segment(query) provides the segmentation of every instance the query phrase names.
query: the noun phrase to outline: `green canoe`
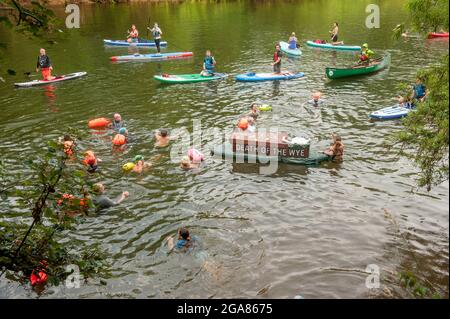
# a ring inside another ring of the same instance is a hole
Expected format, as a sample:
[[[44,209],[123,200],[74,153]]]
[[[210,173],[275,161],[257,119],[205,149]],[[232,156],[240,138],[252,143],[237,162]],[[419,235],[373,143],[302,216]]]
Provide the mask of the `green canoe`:
[[[267,164],[270,162],[280,162],[289,164],[306,165],[317,165],[325,161],[329,161],[332,159],[330,157],[322,153],[317,152],[313,150],[310,150],[309,157],[307,158],[280,157],[276,156],[269,156],[253,154],[239,153],[233,152],[231,143],[224,143],[224,144],[215,146],[211,149],[211,153],[213,156],[217,156],[227,160],[233,161],[235,163],[258,163]]]
[[[379,71],[389,66],[391,58],[389,53],[384,56],[375,60],[373,60],[369,66],[354,66],[350,68],[334,68],[326,67],[326,76],[330,79],[334,79],[352,76],[368,74]]]
[[[199,74],[192,74],[170,75],[166,75],[168,74],[160,75],[156,75],[155,74],[154,79],[164,83],[191,83],[202,82],[221,79],[226,77],[228,76],[227,74],[219,73],[214,73],[214,75],[212,76],[203,76]]]

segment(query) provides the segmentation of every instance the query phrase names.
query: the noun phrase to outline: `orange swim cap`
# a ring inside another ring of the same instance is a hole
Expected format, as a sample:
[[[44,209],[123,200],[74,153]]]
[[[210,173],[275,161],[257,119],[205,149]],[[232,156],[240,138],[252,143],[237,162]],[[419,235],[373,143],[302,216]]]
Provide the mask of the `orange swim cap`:
[[[238,126],[240,129],[245,130],[248,128],[248,120],[245,118],[241,118],[243,119],[240,119]]]

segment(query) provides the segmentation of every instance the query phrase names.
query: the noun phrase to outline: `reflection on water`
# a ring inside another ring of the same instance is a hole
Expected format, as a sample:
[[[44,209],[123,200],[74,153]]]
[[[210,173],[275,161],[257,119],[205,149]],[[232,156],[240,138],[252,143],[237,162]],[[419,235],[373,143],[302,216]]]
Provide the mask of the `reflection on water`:
[[[76,290],[53,287],[43,293],[43,297],[158,297],[162,298],[229,297],[290,298],[299,295],[309,298],[351,298],[383,295],[381,291],[367,291],[364,273],[335,271],[329,269],[365,269],[368,264],[377,264],[387,279],[391,271],[413,270],[421,281],[448,296],[448,195],[448,184],[436,187],[430,195],[410,193],[415,185],[415,168],[409,161],[389,152],[384,143],[386,137],[402,128],[399,121],[369,122],[369,112],[392,104],[400,81],[412,81],[418,66],[427,66],[448,49],[448,41],[414,38],[398,41],[392,40],[391,29],[406,18],[401,0],[381,3],[382,27],[368,36],[361,19],[365,19],[365,7],[370,0],[286,1],[281,5],[271,6],[269,2],[250,2],[186,3],[167,6],[142,3],[127,5],[82,7],[86,24],[79,30],[72,30],[66,40],[46,48],[58,74],[87,70],[85,78],[44,87],[16,90],[11,89],[12,83],[22,81],[21,74],[34,65],[38,47],[35,43],[1,28],[0,35],[10,42],[0,61],[19,75],[2,75],[7,83],[0,83],[1,126],[0,152],[14,170],[20,170],[23,157],[33,157],[47,140],[61,136],[67,126],[87,130],[87,120],[120,112],[134,140],[125,151],[116,152],[111,145],[112,131],[94,132],[79,144],[82,150],[92,149],[101,160],[100,173],[90,176],[93,182],[103,182],[112,198],[128,189],[131,198],[106,212],[88,218],[66,237],[88,243],[99,242],[111,257],[112,273],[105,287],[92,280]],[[214,142],[210,133],[215,128],[228,133],[254,101],[273,105],[273,111],[261,113],[257,126],[288,131],[293,135],[308,133],[316,150],[328,147],[333,132],[341,135],[346,146],[344,162],[305,167],[280,163],[275,174],[260,174],[260,164],[235,164],[210,157],[209,151]],[[270,72],[274,43],[285,38],[293,31],[303,40],[327,37],[329,24],[337,18],[342,19],[341,36],[347,44],[367,43],[378,53],[391,52],[391,68],[370,76],[330,81],[325,76],[325,67],[351,65],[355,60],[353,54],[302,47],[302,57],[283,61],[283,68],[304,72],[306,76],[298,80],[260,83],[236,83],[233,76],[249,71]],[[120,39],[132,21],[142,30],[148,20],[147,12],[151,9],[170,45],[163,52],[193,51],[193,59],[161,62],[111,64],[109,57],[116,55],[156,52],[152,49],[104,47],[102,39]],[[207,155],[205,167],[194,173],[183,172],[170,157],[170,148],[161,150],[154,147],[153,131],[158,128],[193,130],[193,120],[201,120],[202,133],[201,151]],[[151,79],[157,73],[200,73],[205,49],[211,49],[218,63],[217,70],[230,74],[228,78],[201,84],[165,85]],[[162,241],[181,226],[185,226],[201,238],[211,266],[203,267],[201,262],[190,256],[168,253]],[[123,174],[121,166],[138,154],[156,163],[146,174]],[[18,284],[1,279],[0,296],[35,297],[32,292]],[[404,245],[383,214],[387,208],[410,243]],[[327,103],[315,109],[305,104],[316,90],[323,92]],[[390,288],[394,297],[408,297],[404,290],[396,286],[395,279],[381,283]],[[7,209],[0,203],[2,218],[16,218],[18,213],[12,202]],[[321,12],[320,17],[309,12]]]

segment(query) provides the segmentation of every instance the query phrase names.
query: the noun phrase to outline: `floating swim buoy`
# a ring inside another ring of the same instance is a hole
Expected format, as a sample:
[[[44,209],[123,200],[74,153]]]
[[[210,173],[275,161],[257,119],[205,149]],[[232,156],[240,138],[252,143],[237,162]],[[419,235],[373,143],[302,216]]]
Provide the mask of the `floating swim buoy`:
[[[120,134],[116,134],[113,139],[112,142],[114,145],[119,146],[124,145],[126,142],[126,137],[124,135]]]
[[[125,164],[122,167],[123,171],[128,172],[130,172],[135,166],[135,164],[131,162],[129,162]]]
[[[243,130],[246,130],[248,127],[248,120],[246,118],[242,118],[242,120],[241,118],[238,124],[238,127]]]
[[[103,129],[107,127],[110,123],[110,120],[106,118],[102,117],[103,118],[99,118],[91,120],[88,123],[88,127],[92,129]]]
[[[264,104],[260,106],[257,108],[261,111],[270,111],[272,110],[272,106],[271,106],[267,104]]]
[[[204,155],[199,151],[193,148],[192,148],[188,150],[188,156],[190,160],[194,163],[199,163],[204,160]]]
[[[85,153],[85,157],[83,161],[84,164],[86,165],[93,166],[97,164],[97,160],[93,151],[86,151]]]

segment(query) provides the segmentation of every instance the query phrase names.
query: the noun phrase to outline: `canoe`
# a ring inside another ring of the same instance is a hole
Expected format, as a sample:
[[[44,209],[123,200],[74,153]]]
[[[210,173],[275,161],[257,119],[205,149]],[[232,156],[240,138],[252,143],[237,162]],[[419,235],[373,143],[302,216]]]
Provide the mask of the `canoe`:
[[[203,82],[222,79],[228,76],[227,74],[219,73],[214,73],[214,75],[212,76],[203,76],[199,74],[190,74],[172,75],[166,74],[160,75],[156,75],[155,74],[154,79],[164,83],[179,83],[177,84],[186,83],[190,83]]]
[[[301,50],[297,48],[295,49],[291,49],[289,48],[289,44],[286,42],[281,41],[279,42],[281,50],[281,51],[289,55],[295,56],[299,56],[303,53],[302,52]]]
[[[241,74],[237,75],[235,79],[238,81],[245,82],[271,81],[283,80],[287,80],[299,78],[304,76],[304,72],[292,73],[288,71],[285,71],[280,74],[268,73],[256,73],[250,72],[252,73]]]
[[[194,56],[192,52],[174,52],[172,53],[167,53],[145,54],[136,54],[132,55],[114,56],[109,59],[114,62],[119,61],[158,61],[167,60],[180,59]]]
[[[358,46],[340,45],[334,45],[329,43],[323,44],[316,43],[312,41],[307,41],[306,44],[311,47],[319,48],[324,49],[338,50],[347,51],[360,51],[362,47]]]
[[[440,33],[432,32],[428,34],[428,37],[429,39],[434,38],[447,38],[449,37],[449,33],[448,32],[442,33]]]
[[[392,106],[381,109],[370,113],[369,117],[372,119],[386,120],[393,119],[397,119],[402,118],[408,115],[408,113],[412,111],[414,108],[407,107],[401,106],[399,104]]]
[[[72,73],[70,74],[57,76],[52,80],[35,80],[27,82],[17,83],[13,84],[17,87],[29,87],[33,86],[42,85],[59,82],[79,78],[87,74],[87,72],[75,72],[77,73]]]
[[[233,152],[232,145],[227,142],[220,145],[214,146],[211,150],[211,155],[220,157],[224,159],[232,161],[236,163],[259,163],[280,162],[289,164],[306,165],[317,165],[325,161],[329,161],[332,159],[330,157],[322,153],[312,150],[309,151],[309,157],[305,158],[284,157],[265,155],[256,154],[240,153]]]
[[[139,42],[131,43],[128,42],[124,40],[114,40],[104,39],[103,41],[105,45],[112,46],[128,46],[147,47],[156,47],[155,41],[151,40],[139,39]],[[167,46],[167,42],[165,41],[161,41],[159,46]]]
[[[326,76],[330,79],[334,79],[353,76],[359,75],[363,75],[373,73],[381,70],[389,66],[390,62],[390,54],[386,54],[386,55],[382,57],[375,60],[368,66],[359,65],[348,68],[336,68],[326,67]]]

